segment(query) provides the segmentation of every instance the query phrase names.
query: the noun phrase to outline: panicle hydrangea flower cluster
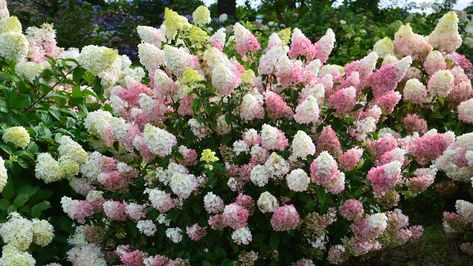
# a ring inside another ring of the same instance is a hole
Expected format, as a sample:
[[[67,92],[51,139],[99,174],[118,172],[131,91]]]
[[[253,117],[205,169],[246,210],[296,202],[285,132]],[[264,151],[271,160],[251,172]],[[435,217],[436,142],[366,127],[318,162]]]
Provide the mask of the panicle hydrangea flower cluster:
[[[28,251],[32,244],[42,247],[49,245],[53,239],[54,235],[54,230],[52,225],[48,221],[36,219],[29,220],[23,217],[17,212],[10,213],[6,222],[0,225],[0,236],[5,244],[2,251],[2,255],[0,258],[0,264],[5,265],[35,265],[36,261]]]
[[[3,134],[2,139],[3,141],[11,143],[15,146],[22,149],[25,149],[28,145],[30,141],[30,136],[26,129],[25,128],[20,126],[15,126],[17,127],[11,127],[5,130]]]

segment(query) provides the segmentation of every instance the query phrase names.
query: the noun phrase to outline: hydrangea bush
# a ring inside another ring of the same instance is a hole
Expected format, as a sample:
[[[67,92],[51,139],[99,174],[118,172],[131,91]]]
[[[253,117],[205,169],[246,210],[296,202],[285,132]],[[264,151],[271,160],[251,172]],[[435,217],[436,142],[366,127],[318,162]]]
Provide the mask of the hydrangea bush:
[[[62,232],[61,237],[66,238],[70,249],[56,257],[58,263],[66,259],[74,265],[267,265],[310,265],[322,261],[337,264],[387,248],[401,245],[421,238],[423,227],[409,223],[409,217],[398,207],[403,200],[415,197],[428,189],[436,180],[450,178],[460,182],[470,182],[472,168],[469,135],[473,121],[473,91],[470,79],[473,67],[465,57],[455,52],[463,42],[458,32],[458,18],[454,12],[447,13],[428,37],[414,33],[409,25],[403,25],[391,41],[388,37],[377,42],[365,57],[342,66],[326,63],[336,42],[333,31],[328,29],[323,37],[313,43],[298,29],[272,34],[268,40],[260,40],[239,22],[230,29],[210,30],[204,27],[210,21],[208,9],[200,6],[193,14],[192,22],[167,8],[161,28],[139,26],[137,31],[142,41],[138,48],[141,67],[131,67],[131,62],[111,49],[92,45],[83,47],[79,53],[68,52],[66,60],[38,62],[31,58],[29,50],[19,53],[1,42],[18,42],[21,37],[11,37],[9,32],[0,34],[0,55],[17,70],[25,56],[31,64],[43,66],[42,74],[58,70],[72,86],[72,92],[66,96],[68,106],[53,102],[56,96],[49,91],[45,106],[74,107],[76,112],[60,115],[61,120],[80,113],[74,123],[75,131],[66,132],[59,126],[58,133],[46,148],[35,152],[34,176],[44,184],[71,187],[54,193],[61,198],[57,205],[75,224],[73,232]],[[4,143],[19,148],[29,146],[25,128],[11,127],[2,134]],[[471,206],[461,200],[456,210],[469,219]],[[72,78],[53,63],[60,61],[74,70]],[[9,225],[21,218],[9,209]],[[92,104],[84,97],[90,92],[97,92]],[[3,252],[9,258],[23,251],[17,248],[16,252]],[[0,22],[10,25],[14,17],[7,17]],[[12,30],[16,35],[27,39],[19,30]],[[8,234],[2,234],[3,241],[9,243]],[[89,84],[82,90],[77,84]]]
[[[40,153],[49,151],[56,154],[57,146],[56,140],[72,137],[79,142],[88,138],[82,122],[88,111],[95,110],[101,106],[100,79],[90,74],[73,59],[71,55],[78,54],[78,50],[66,50],[56,45],[55,33],[50,24],[45,24],[40,27],[31,27],[23,30],[17,18],[9,15],[5,1],[0,1],[0,136],[0,233],[3,249],[0,265],[43,265],[68,250],[65,237],[72,232],[71,223],[60,209],[60,200],[63,195],[72,192],[67,182],[60,182],[49,184],[35,178],[36,159],[41,157]],[[64,168],[69,162],[63,159],[59,164]],[[53,239],[53,232],[60,235]],[[48,165],[49,170],[55,166]]]

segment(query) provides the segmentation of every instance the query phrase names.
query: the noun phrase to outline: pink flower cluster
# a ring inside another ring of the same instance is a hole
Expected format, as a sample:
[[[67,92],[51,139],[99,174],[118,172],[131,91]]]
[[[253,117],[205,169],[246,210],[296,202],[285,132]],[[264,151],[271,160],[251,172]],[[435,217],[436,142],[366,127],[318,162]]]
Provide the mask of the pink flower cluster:
[[[345,189],[345,177],[344,173],[339,170],[337,163],[333,157],[327,152],[323,151],[312,163],[310,166],[311,176],[312,182],[322,186],[329,192],[333,194],[337,194],[341,192]]]
[[[295,207],[291,204],[292,205],[286,205],[278,207],[274,212],[271,218],[271,223],[273,230],[278,231],[283,231],[292,230],[296,229],[300,222],[300,217]]]
[[[291,46],[288,54],[291,58],[295,58],[299,56],[304,56],[309,62],[316,58],[323,63],[327,61],[330,54],[334,46],[335,40],[335,36],[332,30],[329,29],[323,37],[319,39],[320,40],[313,44],[311,42],[299,29],[295,28],[292,34],[291,42]]]

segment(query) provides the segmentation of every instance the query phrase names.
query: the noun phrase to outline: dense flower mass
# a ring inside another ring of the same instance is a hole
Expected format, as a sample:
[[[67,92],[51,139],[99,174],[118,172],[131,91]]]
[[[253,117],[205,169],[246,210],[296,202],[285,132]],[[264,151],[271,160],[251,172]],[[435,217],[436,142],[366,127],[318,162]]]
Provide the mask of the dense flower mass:
[[[266,40],[240,23],[214,31],[207,27],[211,20],[210,11],[202,5],[186,18],[166,7],[163,24],[158,28],[140,25],[137,30],[141,40],[137,50],[141,67],[132,66],[130,59],[107,47],[90,45],[69,54],[56,46],[51,26],[27,30],[26,37],[17,19],[1,12],[0,56],[13,63],[19,76],[31,83],[37,82],[46,68],[51,68],[46,58],[69,57],[87,79],[94,80],[94,93],[100,87],[104,89],[104,99],[93,103],[89,112],[78,107],[84,131],[74,137],[65,129],[38,141],[49,148],[27,158],[35,162],[34,175],[44,185],[70,184],[71,191],[60,195],[60,209],[75,226],[60,231],[75,231],[68,237],[69,251],[56,257],[74,265],[173,265],[209,264],[268,265],[272,262],[283,265],[312,265],[323,260],[337,265],[357,256],[418,240],[423,227],[409,225],[409,218],[402,211],[400,201],[421,194],[436,182],[437,171],[456,181],[473,182],[473,133],[468,133],[473,123],[473,91],[464,60],[455,51],[461,44],[455,13],[447,13],[428,37],[419,35],[408,25],[402,25],[393,38],[382,38],[365,57],[342,66],[326,63],[335,46],[335,33],[330,29],[318,40],[312,41],[298,28],[273,34]],[[0,225],[0,234],[4,244],[0,265],[34,265],[35,259],[27,252],[32,244],[43,248],[54,238],[53,227],[45,220],[25,218],[12,211],[6,223]],[[14,147],[26,153],[38,148],[34,143],[41,128],[14,126],[2,130],[7,154]],[[459,199],[455,212],[443,215],[446,232],[463,232],[473,221],[473,204]],[[17,161],[14,155],[0,160],[0,192],[7,184],[7,167]],[[71,89],[73,95],[88,89],[73,85]],[[463,250],[470,250],[472,243],[464,243]]]
[[[3,248],[2,257],[0,257],[0,264],[5,265],[35,265],[35,260],[32,255],[27,252],[31,245],[34,244],[43,247],[51,243],[54,236],[54,230],[52,226],[48,221],[35,219],[31,220],[26,219],[16,212],[9,213],[8,221],[0,225],[0,236],[5,244]]]
[[[6,129],[2,137],[3,141],[11,143],[18,147],[23,149],[27,146],[30,141],[30,137],[29,134],[24,127],[16,126],[18,127],[13,127]]]

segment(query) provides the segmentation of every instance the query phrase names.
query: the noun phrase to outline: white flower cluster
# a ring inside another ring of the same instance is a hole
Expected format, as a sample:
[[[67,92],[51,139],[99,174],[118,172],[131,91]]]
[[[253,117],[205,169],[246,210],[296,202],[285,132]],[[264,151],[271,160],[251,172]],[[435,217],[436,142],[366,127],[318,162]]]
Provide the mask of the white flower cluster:
[[[121,72],[119,77],[118,84],[123,87],[127,87],[132,84],[138,82],[139,82],[144,78],[146,74],[142,67],[135,67],[133,68],[131,67],[132,63],[128,56],[124,55],[120,55],[121,63]]]
[[[8,180],[8,175],[7,170],[5,166],[5,162],[1,156],[0,158],[0,193],[2,192],[6,185]]]
[[[138,230],[143,234],[150,237],[154,235],[157,229],[155,224],[150,220],[140,220],[139,222],[138,220],[137,226]]]
[[[382,232],[387,228],[388,224],[388,219],[385,213],[377,213],[375,214],[370,215],[367,217],[367,221],[370,228],[372,228],[376,229],[381,232]]]
[[[41,153],[38,155],[37,162],[35,169],[35,173],[37,178],[42,180],[47,183],[58,181],[64,178],[71,178],[75,176],[79,173],[81,164],[87,163],[88,158],[88,154],[78,143],[74,141],[68,136],[63,136],[58,140],[59,146],[58,151],[59,155],[59,159],[55,160],[50,153]]]
[[[61,180],[64,176],[63,170],[58,161],[53,158],[50,153],[40,153],[37,158],[37,162],[35,168],[35,174],[36,178],[40,179],[47,183],[55,182]]]
[[[6,0],[0,0],[0,19],[1,19],[9,17],[9,11],[7,7],[7,4]]]
[[[197,180],[195,176],[191,174],[186,174],[179,172],[176,171],[171,177],[169,181],[169,185],[173,193],[177,195],[179,198],[183,199],[187,199],[196,188],[197,188],[198,184]]]
[[[151,206],[159,211],[159,212],[164,213],[174,207],[174,203],[170,195],[170,194],[158,189],[149,189],[144,192],[149,194],[149,199],[151,203]]]
[[[274,152],[268,157],[264,165],[269,176],[270,176],[277,179],[281,178],[288,173],[290,169],[289,166],[288,162],[281,156]]]
[[[292,153],[291,154],[290,158],[291,160],[295,160],[298,158],[305,160],[308,155],[312,155],[315,153],[316,149],[314,144],[310,136],[308,135],[303,131],[299,130],[294,137],[291,148]]]
[[[277,200],[275,196],[274,196],[270,193],[266,191],[262,193],[261,193],[257,201],[257,205],[260,211],[264,213],[273,212],[279,205]]]
[[[60,145],[58,149],[59,156],[62,158],[68,158],[72,160],[73,160],[79,164],[84,164],[88,159],[88,155],[86,151],[82,148],[82,146],[73,140],[68,136],[63,136],[57,141]]]
[[[87,114],[87,116],[84,121],[84,125],[88,132],[95,135],[102,135],[102,134],[105,129],[110,123],[113,117],[111,113],[106,111],[100,110],[96,110],[98,111],[91,112]]]
[[[207,135],[211,133],[211,132],[210,128],[206,127],[207,126],[203,123],[201,123],[197,120],[193,118],[191,119],[189,119],[188,124],[190,127],[193,133],[198,139],[202,139],[206,137]]]
[[[1,27],[0,34],[0,56],[13,61],[18,62],[24,60],[27,55],[28,51],[29,44],[25,36],[21,32],[21,25],[16,17],[8,17],[0,20]]]
[[[83,176],[87,177],[90,181],[96,180],[98,176],[101,172],[101,168],[100,163],[103,156],[103,155],[96,151],[90,154],[89,155],[88,160],[82,165],[81,166],[80,171]]]
[[[18,75],[23,77],[30,82],[33,82],[42,72],[45,68],[43,65],[33,62],[18,62],[15,67],[15,70]]]
[[[263,165],[255,165],[251,171],[250,176],[251,181],[256,185],[260,187],[262,187],[266,185],[268,183],[269,177],[268,173],[266,169]]]
[[[319,116],[320,110],[318,105],[317,100],[314,96],[310,95],[301,103],[301,104],[296,107],[296,113],[294,114],[294,118],[297,123],[302,124],[307,124],[316,122],[319,118]]]
[[[238,140],[233,143],[233,150],[236,155],[240,155],[242,153],[247,153],[249,150],[248,145],[242,140]]]
[[[118,80],[120,75],[121,67],[121,60],[119,55],[117,51],[110,48],[92,45],[87,46],[83,47],[81,52],[77,58],[77,60],[82,66],[93,74],[101,78],[102,87],[103,86],[107,89],[113,86]]]
[[[71,234],[67,240],[68,244],[75,246],[86,245],[87,243],[86,237],[85,234],[85,226],[81,225],[76,227],[74,232],[72,235]]]
[[[473,204],[467,201],[463,200],[457,200],[455,204],[455,206],[457,213],[463,217],[464,219],[470,223],[472,223],[473,221]]]
[[[224,203],[222,199],[218,196],[211,192],[208,192],[204,197],[204,206],[207,212],[212,214],[213,213],[219,213],[223,211],[224,209]]]
[[[155,70],[160,66],[164,64],[165,55],[163,50],[160,49],[154,45],[145,42],[138,45],[138,53],[140,61],[141,64],[147,69],[149,73],[154,73]]]
[[[16,212],[14,212],[9,214],[8,221],[0,225],[0,235],[6,244],[14,247],[20,251],[27,251],[32,243],[43,247],[48,245],[52,240],[54,236],[52,225],[45,220],[40,220],[36,219],[30,220],[24,218]]]
[[[82,265],[104,266],[108,265],[105,260],[104,255],[101,250],[97,245],[93,244],[88,244],[84,245],[76,246],[67,252],[68,259],[72,264],[77,266]]]
[[[253,120],[257,118],[262,118],[257,116],[259,113],[254,110],[261,107],[264,101],[262,95],[257,92],[253,92],[255,93],[249,93],[244,95],[243,98],[241,102],[240,111],[240,115],[244,120],[249,121]]]
[[[165,37],[163,32],[159,29],[153,28],[155,27],[145,26],[138,26],[137,29],[139,36],[142,41],[153,45],[159,48],[161,47],[161,43],[166,41],[166,37]]]
[[[175,227],[177,228],[168,228],[166,231],[166,236],[174,243],[178,243],[182,241],[182,229]]]
[[[161,157],[164,157],[171,154],[172,148],[176,145],[177,141],[175,136],[163,129],[153,126],[147,123],[144,128],[144,141],[148,146],[151,152]]]
[[[456,181],[469,182],[473,174],[473,133],[467,133],[456,138],[456,141],[447,148],[444,152],[435,162],[435,164],[439,170],[443,171],[450,178]],[[459,164],[459,157],[464,153],[467,164]]]
[[[166,45],[165,45],[163,49],[164,53],[165,63],[167,67],[171,70],[173,74],[179,77],[181,76],[185,68],[189,66],[190,54],[183,48],[177,48],[172,46]]]
[[[368,134],[374,132],[376,129],[376,119],[372,117],[367,117],[367,118],[360,120],[356,121],[355,126],[356,127],[354,132],[358,140],[362,141],[366,138]]]
[[[234,230],[231,236],[232,240],[239,245],[248,245],[252,240],[252,236],[251,232],[248,227],[244,227]]]
[[[2,257],[0,257],[0,265],[6,265],[4,266],[11,265],[32,266],[36,265],[36,261],[34,258],[30,253],[16,249],[14,246],[10,245],[4,245],[2,249]]]
[[[289,188],[293,191],[297,192],[301,192],[306,191],[308,186],[310,182],[310,180],[306,172],[302,169],[295,169],[290,172],[286,177],[287,184]]]
[[[208,8],[202,5],[201,5],[192,13],[193,21],[196,25],[203,26],[211,22],[210,12]]]

